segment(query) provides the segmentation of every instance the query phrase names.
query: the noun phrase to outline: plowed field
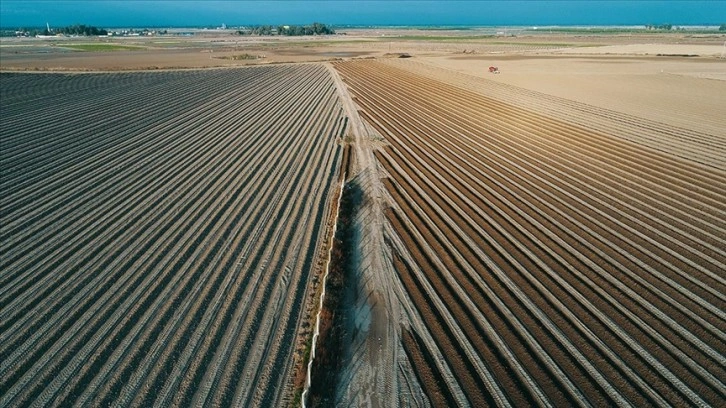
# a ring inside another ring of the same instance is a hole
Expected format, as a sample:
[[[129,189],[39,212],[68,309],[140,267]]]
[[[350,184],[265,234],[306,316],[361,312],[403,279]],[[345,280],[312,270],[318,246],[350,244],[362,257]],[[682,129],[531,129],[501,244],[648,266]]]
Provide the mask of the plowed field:
[[[302,318],[312,316],[312,283],[319,268],[342,152],[338,142],[347,125],[329,71],[319,64],[227,70],[109,74],[3,74],[1,91],[0,164],[1,171],[0,310],[0,406],[169,406],[270,406],[289,403],[292,365],[299,358],[298,337],[309,332]]]
[[[546,115],[517,103],[516,93],[509,102],[435,79],[398,65],[374,61],[338,62],[335,66],[365,118],[390,144],[377,150],[376,157],[389,176],[383,180],[390,202],[386,216],[394,232],[392,263],[412,308],[423,323],[404,330],[401,341],[422,388],[432,403],[510,406],[723,406],[726,374],[726,174],[720,167],[688,158],[699,150],[723,151],[724,135],[684,134],[682,129],[646,122],[647,134],[674,141],[660,151],[638,137],[637,118],[599,110],[593,113],[578,104],[565,115]],[[673,154],[677,144],[685,144],[688,155]],[[596,117],[607,125],[587,126],[588,120]]]

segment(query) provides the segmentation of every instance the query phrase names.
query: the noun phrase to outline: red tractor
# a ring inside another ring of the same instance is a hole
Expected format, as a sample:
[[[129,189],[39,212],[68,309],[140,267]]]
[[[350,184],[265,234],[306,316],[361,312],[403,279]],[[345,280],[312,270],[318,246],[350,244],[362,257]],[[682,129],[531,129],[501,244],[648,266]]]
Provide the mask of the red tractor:
[[[498,68],[499,67],[491,66],[489,68],[489,72],[495,74],[499,74],[500,72]]]

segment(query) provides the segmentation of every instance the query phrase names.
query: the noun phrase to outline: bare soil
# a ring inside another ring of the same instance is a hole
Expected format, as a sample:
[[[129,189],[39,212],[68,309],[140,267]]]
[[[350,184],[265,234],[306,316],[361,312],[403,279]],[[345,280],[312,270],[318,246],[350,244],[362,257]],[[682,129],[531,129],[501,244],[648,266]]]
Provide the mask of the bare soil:
[[[478,406],[503,398],[516,405],[530,405],[541,399],[557,405],[589,402],[597,405],[637,403],[715,403],[723,389],[716,367],[723,320],[711,327],[724,303],[721,266],[726,259],[720,235],[724,227],[717,214],[724,210],[724,190],[706,180],[725,177],[723,171],[666,153],[658,153],[649,142],[633,143],[620,136],[630,126],[638,126],[636,111],[627,116],[611,115],[607,133],[579,127],[580,120],[558,120],[571,115],[586,121],[590,114],[575,103],[556,119],[536,113],[537,104],[521,107],[499,100],[485,93],[480,82],[451,74],[447,85],[444,70],[434,75],[424,62],[385,62],[356,62],[335,64],[362,110],[362,117],[392,144],[375,155],[391,178],[383,180],[391,199],[387,218],[404,244],[392,246],[413,258],[395,268],[410,299],[401,309],[417,308],[432,337],[424,343],[432,353],[441,352],[455,377],[447,380],[452,388],[460,387],[469,403]],[[718,135],[704,131],[689,143],[720,151],[723,144]],[[682,129],[654,121],[661,140],[682,135]],[[531,97],[545,104],[549,97],[541,92]],[[404,324],[418,326],[416,315],[408,318]],[[497,385],[477,382],[491,375]],[[643,286],[650,290],[635,292],[631,288]]]
[[[343,356],[333,403],[346,406],[515,405],[720,405],[725,394],[726,304],[726,247],[723,215],[726,211],[726,67],[722,36],[693,36],[685,34],[583,35],[519,32],[476,39],[463,31],[350,30],[338,36],[275,39],[216,33],[187,37],[102,40],[141,47],[139,51],[75,52],[63,47],[63,42],[83,40],[0,39],[0,68],[4,71],[102,71],[190,69],[326,61],[348,124],[343,139],[352,144],[354,161],[343,160],[346,175],[361,189],[361,206],[352,221],[355,233],[345,310]],[[49,389],[63,400],[93,401],[96,394],[105,402],[129,388],[142,404],[152,398],[139,387],[164,385],[168,398],[219,403],[280,401],[296,403],[269,386],[256,393],[251,384],[290,384],[272,364],[259,369],[255,363],[287,355],[300,363],[306,319],[285,323],[300,333],[295,350],[253,333],[275,331],[271,311],[263,314],[233,313],[230,317],[245,322],[235,333],[218,335],[235,364],[227,364],[210,353],[216,338],[183,340],[208,352],[197,355],[184,348],[184,358],[199,376],[173,374],[175,350],[155,350],[166,366],[153,367],[154,358],[113,352],[116,342],[107,339],[90,361],[118,363],[99,368],[103,377],[92,378],[97,367],[86,367],[82,378],[59,377],[72,386],[65,392],[57,382]],[[33,246],[10,248],[4,261],[19,262],[17,272],[29,268],[31,255],[45,253],[33,230],[64,237],[62,227],[32,221],[63,206],[36,208],[10,226]],[[53,304],[64,304],[62,280],[48,273],[37,280],[16,279],[0,295],[46,287]],[[24,373],[34,365],[14,353],[14,400],[31,401],[44,392],[40,385],[21,390],[34,376]],[[245,287],[264,285],[265,291],[239,290],[247,308],[282,290],[270,278],[256,275]],[[41,378],[47,378],[71,356],[53,348],[48,354],[66,357],[38,364]],[[184,280],[165,282],[210,293],[225,280],[217,279],[193,285]],[[161,230],[148,233],[140,225],[133,231],[139,239],[172,239]],[[199,367],[218,367],[223,380],[219,384]],[[60,253],[47,253],[49,262],[82,262],[75,256],[63,261]],[[277,255],[263,245],[255,265]],[[162,339],[197,334],[172,328]],[[210,394],[193,391],[199,382],[214,385]],[[36,337],[28,347],[37,355],[46,355]],[[279,283],[299,285],[301,273],[294,273]],[[149,339],[152,334],[140,330],[121,334]],[[76,286],[87,292],[94,282],[90,276]],[[74,218],[76,227],[100,220]],[[197,253],[206,260],[216,250],[208,248]],[[7,331],[1,333],[22,346],[23,341]],[[286,362],[286,376],[301,372]],[[185,390],[181,398],[170,393],[176,385]],[[152,281],[134,280],[135,285],[155,287]],[[169,318],[164,316],[148,317],[151,325]],[[129,366],[144,362],[134,378]],[[302,293],[309,314],[311,293]],[[153,259],[147,256],[135,260],[145,266]],[[144,316],[144,310],[131,308],[132,316]],[[499,67],[500,75],[487,72],[491,65]],[[19,326],[27,319],[11,313]],[[271,237],[276,228],[269,226],[263,232]],[[196,304],[190,301],[180,306],[193,310]],[[235,394],[233,377],[242,379]],[[57,203],[71,196],[52,196]],[[161,311],[170,307],[148,303]],[[49,97],[39,90],[34,98]]]
[[[0,163],[2,174],[0,257],[0,406],[37,404],[143,406],[195,405],[236,406],[292,405],[292,380],[298,360],[297,338],[309,334],[308,316],[313,315],[314,284],[320,275],[323,243],[343,152],[339,142],[347,124],[328,70],[320,65],[254,67],[232,70],[73,74],[2,73]]]

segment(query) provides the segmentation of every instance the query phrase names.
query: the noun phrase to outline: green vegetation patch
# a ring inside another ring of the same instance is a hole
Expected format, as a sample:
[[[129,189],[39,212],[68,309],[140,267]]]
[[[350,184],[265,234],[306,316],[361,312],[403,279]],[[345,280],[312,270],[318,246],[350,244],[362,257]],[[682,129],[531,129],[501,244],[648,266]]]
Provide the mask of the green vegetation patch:
[[[301,47],[305,48],[316,47],[332,46],[356,44],[376,42],[376,39],[340,40],[328,40],[314,39],[306,41],[290,41],[280,40],[276,38],[273,38],[268,41],[266,41],[255,45],[258,47],[270,47],[277,48],[282,46],[289,47]]]
[[[98,43],[96,44],[65,44],[59,45],[65,48],[68,48],[79,51],[91,52],[96,51],[106,52],[113,51],[126,51],[141,50],[146,49],[138,46],[122,45],[118,44],[102,43]]]
[[[560,48],[569,47],[573,47],[592,46],[585,44],[559,43],[543,42],[526,42],[504,41],[495,41],[488,44],[505,45],[519,46],[540,47],[555,47]]]
[[[502,37],[491,35],[459,36],[437,36],[415,35],[405,35],[403,36],[394,36],[378,38],[379,41],[393,41],[397,40],[412,41],[424,41],[447,42],[463,42],[483,40],[491,40]],[[568,43],[540,42],[511,41],[485,41],[481,44],[505,45],[539,47],[556,47],[560,48],[565,47],[573,47],[592,46],[590,45]]]
[[[378,38],[382,41],[399,40],[429,41],[452,42],[467,41],[487,39],[494,38],[494,35],[485,35],[463,36],[438,36],[416,35],[404,35],[400,36],[394,36]]]
[[[335,29],[324,24],[316,22],[310,25],[278,25],[276,28],[271,25],[262,25],[236,31],[237,35],[280,36],[300,36],[323,35],[330,35],[335,34]]]
[[[228,56],[218,57],[216,57],[222,59],[237,60],[252,60],[261,59],[265,57],[263,56],[250,54],[244,53],[246,54],[241,54]]]

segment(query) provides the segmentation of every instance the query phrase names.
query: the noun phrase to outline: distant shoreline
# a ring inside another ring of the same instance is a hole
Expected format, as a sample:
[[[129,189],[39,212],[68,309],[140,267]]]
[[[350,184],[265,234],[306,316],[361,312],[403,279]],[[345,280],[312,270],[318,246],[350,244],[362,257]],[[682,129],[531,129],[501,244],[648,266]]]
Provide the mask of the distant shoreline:
[[[336,29],[398,29],[405,30],[409,29],[422,30],[484,30],[510,28],[517,29],[542,30],[556,29],[573,30],[603,29],[620,30],[646,30],[647,24],[633,25],[584,25],[580,24],[564,25],[508,25],[504,24],[496,25],[360,25],[334,24],[324,23]],[[231,30],[246,27],[256,27],[266,24],[241,24],[239,25],[226,25],[225,29],[208,25],[188,26],[162,26],[152,25],[146,26],[142,25],[134,26],[102,26],[107,30],[127,29],[162,29],[185,30]],[[686,30],[719,30],[719,24],[693,24],[685,25],[673,24],[673,27]],[[35,29],[44,29],[45,25],[37,26],[0,26],[0,30]]]

